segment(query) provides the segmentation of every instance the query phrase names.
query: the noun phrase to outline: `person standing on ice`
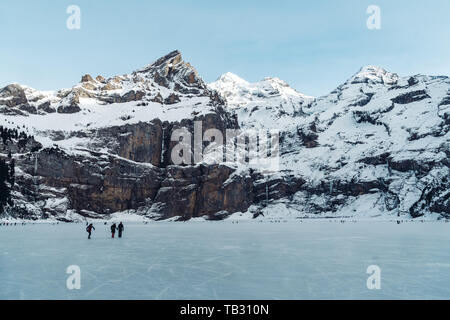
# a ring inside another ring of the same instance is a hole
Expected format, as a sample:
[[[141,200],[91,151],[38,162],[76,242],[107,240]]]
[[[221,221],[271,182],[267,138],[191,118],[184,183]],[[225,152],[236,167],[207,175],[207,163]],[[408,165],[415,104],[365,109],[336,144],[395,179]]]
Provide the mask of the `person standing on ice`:
[[[122,236],[123,230],[124,232],[124,227],[121,221],[120,224],[119,223],[117,230],[118,228],[118,237],[121,238]]]
[[[117,228],[115,223],[113,223],[113,225],[111,227],[112,238],[114,238],[115,234],[115,232]]]
[[[91,222],[91,224],[87,226],[86,230],[88,233],[88,239],[91,239],[91,235],[92,229],[95,230],[95,228],[92,224]]]

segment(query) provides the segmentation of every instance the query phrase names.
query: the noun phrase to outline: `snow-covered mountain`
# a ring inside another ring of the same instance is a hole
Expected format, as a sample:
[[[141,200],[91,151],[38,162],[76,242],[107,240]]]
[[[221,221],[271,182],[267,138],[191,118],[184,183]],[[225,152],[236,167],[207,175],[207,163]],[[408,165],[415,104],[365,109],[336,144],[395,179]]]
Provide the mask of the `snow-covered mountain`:
[[[17,84],[10,85],[0,90],[0,114],[13,123],[27,128],[38,134],[47,131],[62,131],[69,132],[77,130],[84,130],[117,125],[130,124],[142,121],[150,121],[157,118],[163,121],[175,121],[197,115],[213,112],[217,99],[198,75],[195,69],[181,59],[181,55],[178,51],[174,51],[147,67],[131,73],[106,79],[101,76],[94,78],[87,74],[82,77],[81,82],[70,88],[57,91],[38,91],[28,87]]]
[[[432,212],[448,215],[449,211],[450,184],[449,179],[450,129],[450,79],[446,77],[417,76],[401,77],[377,67],[365,67],[330,94],[315,100],[307,111],[310,115],[297,122],[297,132],[288,132],[285,143],[286,156],[282,157],[286,168],[292,168],[296,176],[309,177],[311,185],[326,191],[320,197],[314,196],[312,200],[308,194],[299,202],[312,202],[312,207],[331,208],[336,211],[372,216],[377,212],[382,215],[388,212],[404,216],[419,216]]]
[[[303,115],[303,108],[313,101],[313,98],[297,92],[285,82],[277,78],[267,78],[259,82],[254,83],[250,83],[236,75],[231,73],[226,73],[220,77],[217,81],[209,84],[210,88],[219,92],[227,101],[228,105],[238,116],[239,121],[241,125],[245,124],[246,127],[261,128],[270,128],[275,125],[289,125],[295,122],[295,117]]]
[[[7,214],[28,218],[54,218],[70,221],[81,216],[100,217],[118,212],[135,213],[155,218],[179,217],[185,219],[201,216],[220,220],[234,213],[251,217],[263,213],[267,218],[290,217],[387,217],[450,216],[450,133],[450,78],[444,77],[422,76],[401,77],[378,67],[364,67],[328,95],[316,98],[299,93],[278,78],[268,78],[256,83],[250,83],[228,72],[213,83],[206,85],[191,65],[183,61],[180,53],[175,51],[146,67],[129,74],[106,79],[87,75],[74,87],[53,92],[41,92],[15,83],[0,90],[0,120],[7,133],[0,143],[0,158],[15,162],[15,180],[12,187],[14,206],[7,207]],[[171,140],[172,131],[182,126],[193,130],[195,120],[202,120],[204,133],[207,129],[279,129],[281,133],[280,171],[269,175],[249,166],[226,163],[220,164],[172,165],[170,157],[175,145]]]
[[[271,86],[273,80],[266,80],[256,84],[252,84],[228,73],[209,86],[219,91],[227,99],[230,107],[238,110],[240,126],[249,128],[259,125],[270,128],[278,128],[283,132],[281,166],[282,174],[305,179],[305,185],[291,198],[279,200],[266,210],[270,216],[270,211],[282,212],[281,216],[289,213],[310,215],[319,212],[332,216],[334,212],[349,216],[380,216],[388,214],[407,216],[419,216],[432,212],[449,215],[450,186],[449,182],[450,128],[450,79],[445,77],[422,76],[402,77],[378,67],[366,66],[330,94],[312,100],[284,85],[273,96],[258,93]],[[266,106],[263,114],[249,112],[254,105]],[[279,110],[286,108],[288,116],[280,116]],[[294,112],[292,105],[301,107]],[[280,109],[275,108],[281,100]]]

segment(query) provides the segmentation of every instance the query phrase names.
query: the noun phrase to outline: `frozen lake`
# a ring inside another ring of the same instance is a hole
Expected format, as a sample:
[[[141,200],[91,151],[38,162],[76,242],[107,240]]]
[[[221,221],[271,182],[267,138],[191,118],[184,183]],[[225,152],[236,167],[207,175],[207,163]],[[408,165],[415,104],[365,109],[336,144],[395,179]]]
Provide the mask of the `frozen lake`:
[[[287,223],[249,222],[234,224],[227,222],[150,223],[146,225],[139,223],[125,224],[125,238],[110,240],[109,227],[96,222],[92,240],[88,240],[84,224],[0,226],[0,299],[417,299],[450,298],[450,223],[436,222],[409,222],[398,225],[393,222],[348,222],[344,223],[324,221],[300,221]],[[381,290],[369,290],[365,284],[369,275],[366,271],[369,265],[378,265],[381,269]],[[78,265],[81,270],[81,290],[68,290],[66,268],[71,265]]]

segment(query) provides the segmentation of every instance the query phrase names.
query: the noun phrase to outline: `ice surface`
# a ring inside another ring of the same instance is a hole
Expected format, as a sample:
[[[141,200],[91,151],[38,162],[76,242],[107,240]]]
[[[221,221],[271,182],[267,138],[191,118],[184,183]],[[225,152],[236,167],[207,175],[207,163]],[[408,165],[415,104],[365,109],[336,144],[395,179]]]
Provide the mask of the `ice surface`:
[[[97,223],[91,240],[87,240],[84,224],[41,224],[21,226],[0,226],[0,299],[415,299],[450,298],[450,250],[446,247],[450,242],[450,224],[439,222],[409,222],[398,225],[393,222],[340,222],[324,220],[309,220],[286,223],[250,222],[193,222],[179,223],[167,222],[125,224],[125,237],[121,239],[110,239],[109,226]],[[78,265],[81,269],[81,290],[67,290],[66,285],[68,265]],[[366,270],[369,265],[378,265],[381,269],[381,290],[369,290],[366,285],[367,277]]]

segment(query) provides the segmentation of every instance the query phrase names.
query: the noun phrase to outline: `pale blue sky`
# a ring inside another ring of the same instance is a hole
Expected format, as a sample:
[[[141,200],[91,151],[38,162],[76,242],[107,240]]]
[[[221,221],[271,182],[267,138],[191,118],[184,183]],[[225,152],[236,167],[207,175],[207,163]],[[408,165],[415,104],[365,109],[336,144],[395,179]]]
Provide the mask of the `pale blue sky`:
[[[276,76],[286,81],[299,91],[311,95],[318,96],[329,92],[365,65],[378,65],[401,75],[418,74],[450,75],[450,1],[362,0],[269,1],[261,0],[170,0],[94,0],[44,0],[1,0],[0,5],[1,54],[0,86],[15,82],[46,90],[69,87],[78,82],[83,74],[111,76],[131,72],[176,49],[182,52],[185,60],[190,62],[208,83],[229,70],[250,81],[256,81],[268,76]],[[366,8],[372,4],[379,5],[382,15],[382,30],[373,31],[366,29]],[[81,30],[71,31],[66,28],[66,8],[72,4],[78,5],[82,12]]]

